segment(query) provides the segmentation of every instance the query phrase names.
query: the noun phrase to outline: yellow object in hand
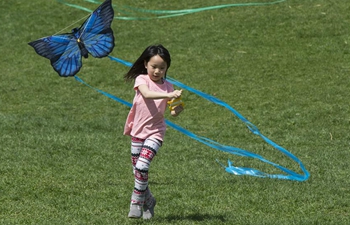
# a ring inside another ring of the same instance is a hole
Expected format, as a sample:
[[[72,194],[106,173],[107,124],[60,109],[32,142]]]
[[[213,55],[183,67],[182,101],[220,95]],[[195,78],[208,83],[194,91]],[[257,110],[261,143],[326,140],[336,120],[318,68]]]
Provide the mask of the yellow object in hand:
[[[167,104],[168,102],[169,108],[170,110],[172,115],[175,115],[176,114],[175,109],[176,108],[181,105],[183,109],[184,105],[184,104],[182,100],[181,101],[181,96],[177,98],[173,98],[173,99],[168,101]]]

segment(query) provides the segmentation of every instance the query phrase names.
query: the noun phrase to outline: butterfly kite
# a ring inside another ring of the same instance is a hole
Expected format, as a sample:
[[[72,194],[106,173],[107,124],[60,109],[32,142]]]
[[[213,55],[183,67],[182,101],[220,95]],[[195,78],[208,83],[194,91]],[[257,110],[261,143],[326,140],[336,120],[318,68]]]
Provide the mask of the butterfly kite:
[[[41,38],[28,44],[34,48],[37,54],[49,59],[53,68],[59,75],[64,77],[73,76],[78,73],[82,66],[82,57],[87,58],[90,53],[93,57],[100,58],[104,57],[111,53],[114,47],[114,39],[113,32],[111,28],[111,24],[114,17],[114,9],[113,11],[111,0],[107,0],[99,6],[85,21],[80,28],[74,28],[71,33],[59,34]]]

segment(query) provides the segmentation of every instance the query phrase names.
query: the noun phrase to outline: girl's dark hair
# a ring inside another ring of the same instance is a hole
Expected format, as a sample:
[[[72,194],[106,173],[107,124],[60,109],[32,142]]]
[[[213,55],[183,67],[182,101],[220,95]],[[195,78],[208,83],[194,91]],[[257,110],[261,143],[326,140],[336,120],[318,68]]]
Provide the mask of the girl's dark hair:
[[[128,81],[134,80],[138,75],[143,74],[147,74],[147,70],[145,67],[145,62],[147,63],[153,56],[158,55],[167,63],[167,70],[170,66],[171,62],[171,58],[169,53],[167,49],[161,45],[152,45],[147,47],[141,55],[135,62],[130,69],[124,76],[125,80]]]

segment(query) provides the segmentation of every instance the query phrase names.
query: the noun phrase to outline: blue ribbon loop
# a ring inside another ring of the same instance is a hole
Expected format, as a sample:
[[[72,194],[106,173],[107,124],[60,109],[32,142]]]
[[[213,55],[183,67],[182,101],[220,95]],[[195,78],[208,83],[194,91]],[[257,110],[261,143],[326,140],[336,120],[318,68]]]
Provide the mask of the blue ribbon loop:
[[[262,138],[267,143],[287,156],[296,162],[297,162],[304,174],[299,174],[280,165],[272,162],[257,154],[232,146],[223,145],[211,139],[197,135],[182,127],[166,119],[166,124],[176,130],[201,143],[218,150],[232,154],[257,159],[273,166],[281,170],[287,174],[271,174],[265,173],[256,169],[243,167],[238,167],[234,166],[232,161],[228,160],[228,165],[226,166],[219,162],[225,169],[226,172],[237,175],[246,175],[265,178],[270,178],[300,181],[306,181],[310,175],[300,160],[295,156],[284,148],[275,143],[260,133],[259,129],[228,104],[217,98],[195,89],[188,86],[168,76],[167,75],[167,80],[173,84],[181,88],[198,95],[207,100],[223,107],[229,110],[243,122],[252,133]],[[93,87],[86,83],[77,76],[75,76],[76,80],[82,83],[100,93],[108,97],[129,107],[133,105],[126,101],[108,93]],[[112,60],[122,64],[131,68],[132,63],[126,61],[112,56],[107,56]]]

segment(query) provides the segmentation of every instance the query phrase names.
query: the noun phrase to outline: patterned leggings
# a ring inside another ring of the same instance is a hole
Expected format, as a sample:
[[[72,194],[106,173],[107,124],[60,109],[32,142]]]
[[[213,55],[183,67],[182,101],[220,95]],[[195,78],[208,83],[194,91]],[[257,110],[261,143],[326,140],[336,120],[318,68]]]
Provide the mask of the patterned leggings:
[[[153,138],[143,139],[132,137],[131,148],[131,157],[133,168],[135,180],[134,188],[133,193],[131,199],[131,203],[134,204],[142,205],[146,203],[151,199],[152,199],[152,195],[148,187],[148,171],[152,160],[158,151],[162,144],[162,142],[158,140]]]

